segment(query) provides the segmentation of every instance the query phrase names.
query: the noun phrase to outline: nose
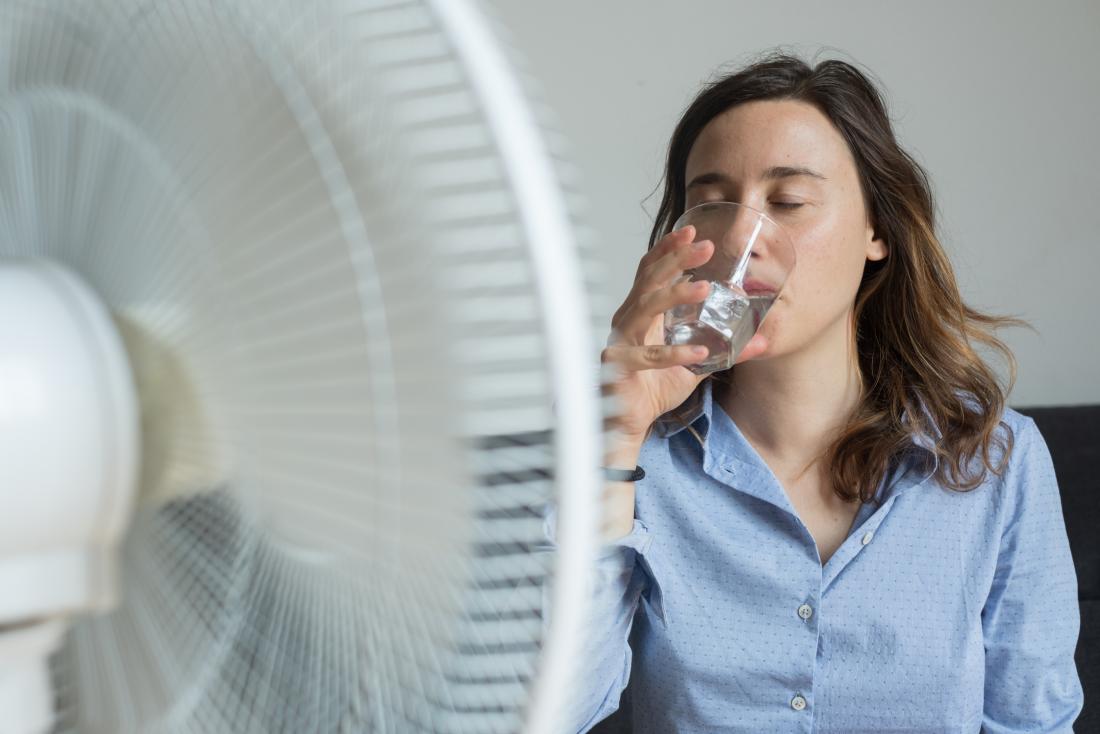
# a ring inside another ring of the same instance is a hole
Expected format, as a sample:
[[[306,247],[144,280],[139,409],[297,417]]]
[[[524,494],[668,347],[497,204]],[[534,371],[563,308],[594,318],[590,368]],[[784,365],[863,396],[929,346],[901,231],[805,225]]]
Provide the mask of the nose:
[[[753,259],[767,258],[769,250],[769,241],[773,231],[773,227],[764,215],[754,210],[742,206],[736,208],[733,220],[725,231],[722,241],[722,246],[729,256],[739,260],[745,249],[749,250]]]

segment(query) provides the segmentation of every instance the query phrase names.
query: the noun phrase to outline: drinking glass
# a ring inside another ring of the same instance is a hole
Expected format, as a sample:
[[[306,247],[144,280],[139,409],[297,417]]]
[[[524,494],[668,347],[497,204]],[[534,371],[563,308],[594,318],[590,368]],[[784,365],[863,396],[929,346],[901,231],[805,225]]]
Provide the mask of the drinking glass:
[[[675,282],[707,280],[712,284],[704,302],[679,304],[664,313],[665,343],[669,345],[702,344],[709,348],[709,355],[701,362],[685,366],[697,375],[724,370],[732,366],[737,356],[759,328],[795,265],[795,250],[783,228],[761,211],[740,203],[722,201],[702,203],[684,212],[673,226],[674,231],[690,224],[696,229],[694,241],[709,240],[714,244],[713,254],[706,263],[686,271]]]

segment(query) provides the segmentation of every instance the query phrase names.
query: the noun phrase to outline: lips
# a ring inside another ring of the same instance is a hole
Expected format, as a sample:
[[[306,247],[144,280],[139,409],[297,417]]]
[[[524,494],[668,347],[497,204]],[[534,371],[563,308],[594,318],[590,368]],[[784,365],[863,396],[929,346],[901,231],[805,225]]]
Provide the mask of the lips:
[[[753,278],[746,278],[742,283],[743,288],[748,295],[772,295],[776,294],[777,290],[773,285],[761,280]]]

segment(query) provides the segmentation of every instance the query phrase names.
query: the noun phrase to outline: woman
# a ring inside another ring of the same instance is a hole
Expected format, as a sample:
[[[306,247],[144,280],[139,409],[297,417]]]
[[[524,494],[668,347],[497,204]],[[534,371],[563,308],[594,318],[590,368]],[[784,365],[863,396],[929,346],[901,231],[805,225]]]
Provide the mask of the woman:
[[[617,709],[627,680],[636,732],[1069,732],[1083,702],[1073,656],[1079,628],[1076,582],[1050,456],[1034,422],[1004,405],[1016,371],[1011,354],[991,329],[1020,321],[984,315],[963,304],[948,259],[936,237],[931,189],[922,168],[898,146],[880,93],[853,65],[831,59],[812,68],[795,57],[775,55],[706,86],[684,114],[670,141],[663,200],[632,290],[613,318],[611,339],[601,358],[619,368],[612,388],[624,409],[606,462],[611,469],[645,469],[643,480],[608,481],[606,539],[597,594],[596,635],[572,730],[585,731]],[[723,199],[762,209],[783,226],[796,248],[797,265],[753,341],[730,370],[702,378],[683,367],[702,360],[686,346],[663,347],[661,314],[674,304],[702,301],[708,286],[674,282],[683,270],[707,262],[715,245],[691,248],[694,230],[667,232],[685,208]],[[977,342],[1004,353],[1012,370],[1007,389],[973,349]]]

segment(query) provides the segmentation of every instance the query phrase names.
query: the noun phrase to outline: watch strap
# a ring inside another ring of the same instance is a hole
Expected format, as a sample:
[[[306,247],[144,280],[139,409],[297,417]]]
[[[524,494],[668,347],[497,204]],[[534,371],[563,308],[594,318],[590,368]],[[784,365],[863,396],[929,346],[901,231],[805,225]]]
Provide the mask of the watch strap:
[[[605,479],[611,481],[628,481],[633,482],[638,481],[645,477],[645,473],[641,466],[636,466],[634,470],[624,469],[618,469],[606,467],[603,468]]]

